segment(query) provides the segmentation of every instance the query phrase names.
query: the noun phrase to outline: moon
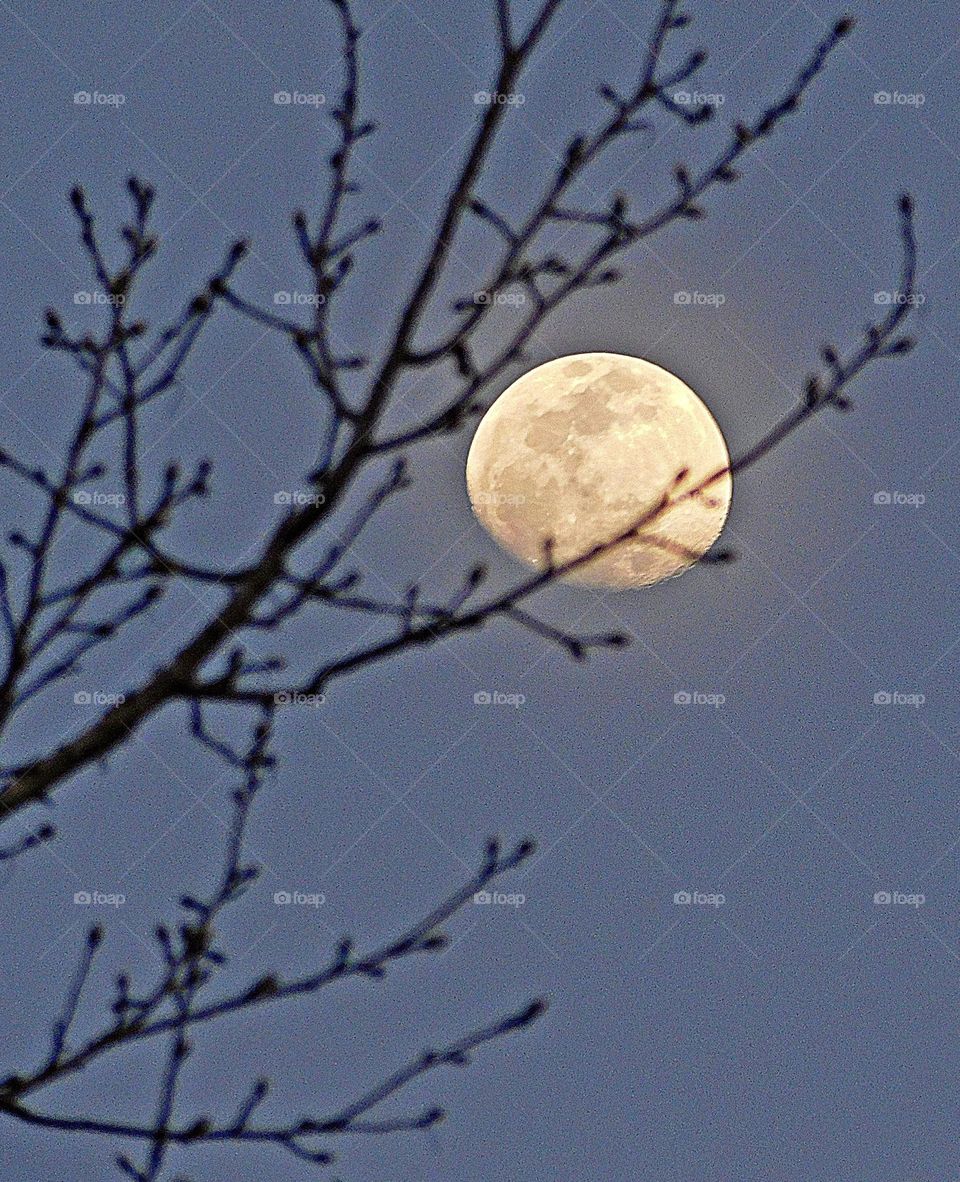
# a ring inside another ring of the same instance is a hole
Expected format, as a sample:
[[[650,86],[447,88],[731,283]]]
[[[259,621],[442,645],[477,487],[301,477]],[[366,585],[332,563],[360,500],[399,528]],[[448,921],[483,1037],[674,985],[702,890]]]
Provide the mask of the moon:
[[[497,398],[478,425],[468,455],[465,478],[474,514],[501,546],[524,562],[542,569],[551,539],[555,565],[571,561],[631,530],[647,514],[655,514],[632,535],[562,576],[569,581],[619,589],[644,587],[678,574],[695,563],[717,541],[727,516],[732,495],[729,452],[720,428],[704,402],[680,378],[647,360],[611,353],[586,353],[558,358],[526,372]]]

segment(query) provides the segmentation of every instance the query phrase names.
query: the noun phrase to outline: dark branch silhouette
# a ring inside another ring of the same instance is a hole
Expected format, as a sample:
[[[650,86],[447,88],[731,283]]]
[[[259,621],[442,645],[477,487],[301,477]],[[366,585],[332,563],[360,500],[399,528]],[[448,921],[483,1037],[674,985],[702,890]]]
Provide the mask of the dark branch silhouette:
[[[152,229],[153,188],[135,177],[128,182],[131,209],[116,262],[81,187],[69,195],[84,253],[109,314],[101,332],[75,333],[50,309],[41,343],[80,370],[86,387],[59,465],[36,464],[10,449],[0,451],[0,466],[31,489],[39,503],[36,524],[12,531],[0,563],[0,738],[29,703],[61,693],[94,653],[124,653],[134,623],[149,619],[172,588],[183,585],[215,593],[217,602],[170,660],[116,696],[96,718],[62,741],[38,735],[32,756],[0,767],[0,817],[5,822],[70,783],[82,770],[123,747],[145,722],[169,708],[184,708],[190,734],[240,776],[222,874],[207,898],[184,897],[180,921],[155,933],[163,967],[156,981],[134,985],[134,973],[120,972],[105,1020],[81,1036],[91,968],[104,949],[101,929],[90,931],[44,1059],[0,1083],[0,1115],[61,1133],[99,1134],[134,1144],[117,1162],[126,1176],[145,1182],[160,1178],[171,1147],[220,1144],[273,1146],[321,1166],[332,1160],[331,1143],[342,1136],[425,1129],[442,1117],[439,1107],[397,1116],[380,1110],[417,1078],[443,1066],[464,1066],[481,1046],[534,1022],[545,1006],[538,1000],[408,1062],[332,1113],[284,1121],[260,1120],[268,1082],[253,1079],[228,1114],[181,1114],[181,1081],[192,1054],[191,1030],[229,1015],[281,1004],[350,978],[378,979],[401,960],[442,949],[445,925],[481,889],[531,856],[532,842],[505,853],[492,841],[477,872],[437,908],[381,947],[363,953],[347,939],[312,973],[291,979],[270,971],[236,992],[216,984],[226,959],[218,923],[258,878],[244,854],[247,818],[275,758],[270,746],[277,709],[392,655],[504,619],[558,646],[575,659],[629,643],[626,634],[578,635],[538,618],[528,604],[543,588],[628,540],[683,549],[646,531],[681,500],[707,496],[714,481],[750,468],[821,411],[850,409],[850,388],[874,362],[908,353],[912,341],[901,333],[915,286],[916,252],[911,201],[900,198],[901,298],[848,350],[826,345],[793,410],[726,469],[692,486],[685,471],[626,529],[572,559],[557,563],[547,539],[541,564],[502,592],[484,595],[484,568],[466,571],[455,594],[442,597],[413,584],[396,601],[368,594],[348,561],[358,539],[410,480],[406,450],[468,426],[508,368],[523,359],[534,334],[567,300],[618,280],[615,264],[629,247],[679,222],[702,220],[714,189],[734,184],[754,153],[799,108],[853,21],[841,19],[813,49],[791,84],[754,117],[734,123],[720,153],[701,170],[677,166],[672,197],[654,209],[634,210],[629,194],[614,192],[593,208],[576,202],[576,186],[612,149],[673,119],[694,132],[715,114],[713,107],[679,104],[673,93],[702,69],[706,54],[692,51],[672,70],[663,64],[667,48],[690,22],[679,0],[661,0],[645,57],[633,79],[599,86],[593,126],[571,137],[539,197],[527,209],[509,210],[485,190],[489,159],[511,107],[503,100],[487,105],[443,206],[417,277],[377,360],[340,350],[330,318],[361,250],[372,249],[381,225],[351,218],[355,155],[376,128],[361,113],[360,35],[348,0],[328,0],[338,24],[345,81],[334,109],[328,192],[317,214],[295,211],[292,230],[315,296],[305,320],[257,305],[240,287],[246,242],[234,242],[210,277],[167,323],[153,329],[135,315],[137,295],[159,246]],[[174,463],[159,471],[149,459],[150,410],[176,387],[216,315],[248,318],[290,344],[317,399],[315,453],[301,498],[288,498],[252,560],[234,566],[215,553],[202,563],[177,553],[170,527],[210,498],[210,461],[186,472]],[[92,1063],[146,1041],[159,1046],[156,1103],[150,1121],[102,1120],[40,1108],[42,1095]],[[344,652],[320,651],[305,678],[288,677],[289,622],[332,610],[382,622],[383,634]],[[512,95],[564,0],[543,0],[526,30],[519,30],[509,0],[495,0],[495,99]],[[440,308],[438,298],[458,236],[473,222],[485,228],[492,262],[481,289]],[[398,426],[390,418],[402,379],[430,372],[445,396]],[[515,322],[497,329],[493,355],[483,358],[478,341],[500,293],[522,291]],[[251,742],[237,749],[211,729],[209,710],[226,703],[252,722]],[[83,566],[62,574],[64,524],[77,520],[86,540]],[[0,848],[0,862],[9,862],[55,836],[48,823]],[[253,641],[267,634],[277,650],[267,659],[253,655]],[[112,474],[124,492],[100,495],[101,482]],[[379,477],[367,492],[358,479],[372,469]],[[730,552],[715,549],[705,561],[727,561]]]
[[[175,931],[160,926],[155,935],[164,968],[154,983],[137,994],[129,973],[118,974],[106,1024],[76,1043],[70,1038],[92,966],[104,938],[100,926],[90,929],[60,1017],[55,1021],[50,1051],[41,1065],[29,1074],[11,1076],[0,1082],[0,1112],[25,1123],[64,1132],[93,1133],[148,1143],[147,1160],[139,1167],[125,1154],[118,1159],[123,1171],[142,1182],[159,1178],[168,1147],[192,1143],[274,1145],[319,1165],[333,1161],[329,1140],[349,1133],[384,1133],[423,1129],[443,1119],[444,1109],[435,1107],[410,1115],[379,1118],[377,1110],[415,1079],[444,1066],[467,1066],[474,1051],[506,1034],[530,1025],[546,1009],[539,999],[439,1049],[426,1051],[334,1113],[277,1124],[257,1123],[254,1119],[270,1088],[267,1079],[255,1080],[240,1102],[239,1114],[228,1119],[202,1115],[178,1123],[175,1116],[178,1080],[192,1053],[189,1031],[229,1015],[305,996],[349,978],[382,979],[392,965],[412,956],[438,952],[447,946],[444,925],[490,883],[524,863],[535,851],[529,840],[504,853],[496,840],[489,842],[478,871],[448,898],[385,945],[363,952],[347,938],[339,944],[329,962],[310,974],[288,979],[275,974],[265,975],[238,990],[209,995],[209,989],[228,960],[216,929],[224,910],[241,899],[258,878],[258,867],[244,861],[245,832],[251,808],[273,758],[267,753],[272,723],[268,712],[263,717],[245,754],[230,754],[245,769],[243,784],[234,792],[234,814],[221,877],[208,898],[182,897],[183,919]],[[168,1042],[153,1125],[48,1114],[34,1107],[33,1096],[83,1070],[98,1059],[136,1043],[157,1039]]]

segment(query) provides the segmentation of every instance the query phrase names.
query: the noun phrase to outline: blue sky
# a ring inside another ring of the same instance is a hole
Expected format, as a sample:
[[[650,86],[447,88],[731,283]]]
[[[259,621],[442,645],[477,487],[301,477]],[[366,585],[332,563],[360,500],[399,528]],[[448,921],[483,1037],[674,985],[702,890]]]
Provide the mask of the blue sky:
[[[504,884],[523,904],[470,909],[453,924],[451,951],[401,966],[388,978],[203,1035],[187,1098],[229,1112],[242,1082],[269,1070],[285,1110],[335,1107],[416,1051],[542,994],[553,1006],[537,1029],[486,1050],[468,1072],[438,1075],[412,1090],[409,1101],[447,1104],[452,1119],[433,1132],[342,1145],[343,1179],[536,1182],[583,1178],[759,1182],[940,1182],[957,1174],[958,789],[956,480],[960,438],[955,405],[960,50],[950,9],[878,0],[852,8],[860,22],[800,111],[746,166],[743,181],[711,196],[707,221],[675,227],[627,257],[622,284],[578,299],[536,335],[531,363],[586,349],[639,354],[680,374],[709,404],[737,454],[792,406],[824,340],[850,345],[897,282],[896,195],[915,194],[921,252],[916,353],[867,375],[847,416],[825,414],[737,482],[726,538],[740,558],[634,594],[556,587],[542,598],[548,618],[571,628],[630,630],[636,645],[577,667],[533,637],[502,625],[374,667],[337,686],[322,708],[282,719],[280,776],[261,801],[250,838],[266,876],[230,923],[238,977],[317,964],[343,930],[374,940],[389,935],[470,872],[489,833],[539,838],[539,857]],[[145,312],[178,307],[238,235],[253,241],[240,289],[262,300],[305,283],[288,222],[293,207],[318,208],[331,132],[323,110],[339,83],[333,23],[322,3],[179,0],[109,8],[55,0],[1,0],[6,144],[0,188],[2,443],[38,460],[65,428],[76,377],[36,348],[43,307],[55,303],[75,325],[94,312],[73,301],[89,285],[65,197],[79,180],[106,227],[126,215],[124,180],[133,171],[156,185],[162,246]],[[145,934],[214,873],[231,781],[188,742],[173,710],[152,722],[121,754],[64,789],[54,810],[61,838],[8,871],[1,927],[5,1071],[31,1063],[55,1013],[91,912],[73,904],[78,889],[125,895],[109,923],[101,990],[112,966],[150,964]],[[380,348],[412,280],[494,67],[492,3],[360,2],[365,110],[382,128],[360,151],[358,211],[385,219],[343,299],[336,329],[353,350]],[[155,425],[158,457],[213,454],[215,498],[181,539],[197,553],[249,551],[276,515],[275,491],[298,486],[310,460],[315,412],[298,366],[271,337],[223,316]],[[677,44],[711,50],[698,89],[723,99],[716,125],[693,133],[664,121],[655,148],[626,147],[584,191],[621,186],[650,204],[669,191],[672,164],[706,159],[728,123],[776,96],[839,11],[824,0],[701,6]],[[481,194],[520,212],[568,136],[595,115],[594,83],[631,79],[650,28],[651,3],[568,3],[532,64]],[[504,582],[519,571],[474,522],[463,485],[468,433],[413,455],[416,483],[357,551],[370,586],[387,594],[414,578],[447,589],[479,558]],[[94,1182],[110,1170],[106,1145],[4,1127],[9,1177]],[[150,1060],[139,1052],[44,1097],[48,1110],[143,1114],[136,1090]],[[137,684],[211,608],[184,596],[137,649],[77,686],[116,692]],[[176,1159],[173,1170],[210,1181],[311,1176],[284,1158],[219,1151]],[[9,739],[15,752],[80,724],[70,690]],[[320,618],[297,634],[302,653],[337,651],[359,636],[351,622]],[[450,290],[474,291],[484,246],[469,239],[451,263]],[[276,908],[275,891],[323,893],[322,908]],[[476,706],[477,691],[524,695],[522,706]],[[4,529],[17,526],[28,504],[5,488]],[[674,903],[680,891],[724,896],[720,905]],[[325,103],[274,103],[277,91],[324,96]],[[874,903],[876,892],[923,897],[923,903]],[[723,295],[723,302],[677,303],[684,291]],[[713,695],[713,704],[677,704],[676,694]]]

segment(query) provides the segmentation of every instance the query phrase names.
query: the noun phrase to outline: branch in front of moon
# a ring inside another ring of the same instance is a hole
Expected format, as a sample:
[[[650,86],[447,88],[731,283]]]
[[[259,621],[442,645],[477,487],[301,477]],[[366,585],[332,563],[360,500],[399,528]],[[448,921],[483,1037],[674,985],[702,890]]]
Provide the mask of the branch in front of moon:
[[[646,360],[607,353],[593,353],[555,359],[523,375],[494,402],[477,429],[467,460],[467,484],[474,512],[495,539],[515,556],[536,567],[558,569],[568,580],[623,589],[646,586],[681,572],[702,558],[720,535],[733,496],[729,454],[722,434],[707,406],[678,377]]]

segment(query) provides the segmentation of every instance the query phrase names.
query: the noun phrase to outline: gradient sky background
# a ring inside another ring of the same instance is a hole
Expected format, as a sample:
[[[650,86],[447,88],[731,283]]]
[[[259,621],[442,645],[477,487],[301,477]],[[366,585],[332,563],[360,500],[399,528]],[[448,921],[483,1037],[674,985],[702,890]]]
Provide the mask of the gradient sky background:
[[[315,1000],[203,1033],[186,1092],[196,1111],[232,1112],[247,1081],[266,1069],[277,1081],[277,1112],[332,1110],[414,1053],[542,993],[553,1008],[536,1030],[487,1049],[468,1072],[439,1074],[409,1091],[409,1105],[447,1103],[452,1119],[433,1132],[372,1141],[347,1137],[335,1178],[384,1181],[533,1182],[601,1178],[680,1182],[943,1182],[960,1174],[957,981],[960,953],[956,572],[958,568],[956,368],[960,119],[956,26],[951,7],[872,0],[799,114],[749,162],[740,185],[712,194],[706,223],[682,225],[629,255],[623,284],[579,299],[534,340],[531,361],[600,348],[644,356],[677,372],[708,401],[737,454],[791,406],[823,340],[851,343],[897,280],[896,194],[905,187],[917,196],[923,303],[914,357],[869,372],[847,417],[825,414],[739,481],[727,536],[741,560],[629,595],[556,588],[542,602],[551,619],[575,628],[629,628],[636,646],[576,667],[532,637],[501,626],[376,667],[335,688],[322,710],[287,711],[281,722],[282,775],[261,801],[250,838],[268,873],[228,925],[239,979],[316,965],[342,932],[383,939],[467,876],[488,833],[539,837],[541,856],[500,888],[525,894],[524,906],[467,909],[450,952]],[[3,443],[36,460],[60,437],[78,385],[72,372],[36,348],[43,306],[56,303],[74,325],[90,314],[72,299],[90,285],[64,195],[82,180],[105,227],[126,215],[124,179],[132,171],[157,184],[162,249],[145,310],[176,309],[241,233],[254,241],[239,288],[252,297],[306,288],[288,223],[293,206],[317,207],[330,128],[321,109],[274,105],[275,90],[335,95],[339,74],[331,18],[317,0],[159,0],[134,6],[0,0],[5,135],[0,196]],[[77,889],[123,892],[94,991],[118,965],[150,966],[149,932],[184,890],[202,891],[217,867],[230,778],[183,738],[183,719],[169,711],[105,767],[83,775],[57,797],[58,842],[7,872],[1,924],[4,1073],[37,1060],[92,915],[72,902]],[[382,214],[387,226],[341,303],[338,326],[350,348],[376,349],[409,286],[493,69],[492,3],[361,2],[366,110],[383,128],[360,152],[361,210]],[[315,434],[308,390],[295,363],[273,338],[222,316],[156,425],[157,458],[213,454],[217,497],[181,536],[186,548],[244,553],[275,518],[274,492],[299,487]],[[632,144],[583,190],[587,199],[619,184],[650,203],[670,192],[669,166],[705,158],[728,122],[776,96],[840,9],[825,0],[691,5],[697,20],[675,45],[712,51],[697,89],[724,96],[719,122],[694,134],[664,121],[659,145]],[[569,2],[538,54],[482,192],[505,209],[523,209],[569,133],[594,115],[593,84],[632,78],[656,5],[622,0]],[[417,483],[358,550],[372,591],[451,585],[479,556],[505,581],[519,572],[472,520],[463,484],[468,435],[416,455]],[[79,678],[13,739],[13,753],[89,722],[72,691],[135,686],[211,607],[186,594],[127,660]],[[111,1176],[110,1147],[97,1139],[48,1136],[4,1125],[4,1176],[28,1182],[91,1182]],[[46,1109],[134,1117],[153,1111],[140,1086],[152,1059],[138,1052],[43,1097]],[[209,1182],[313,1177],[283,1155],[222,1150],[171,1158],[171,1171]],[[355,643],[357,622],[318,618],[298,636],[304,654]],[[451,270],[451,291],[475,291],[485,245],[470,235]],[[323,909],[275,907],[281,889],[324,892]],[[674,905],[680,889],[723,892],[722,908]],[[923,907],[874,906],[876,890],[924,893]],[[474,706],[476,691],[524,694],[522,708]],[[123,106],[75,106],[77,90],[125,95]],[[4,484],[4,528],[20,524],[26,502]],[[674,704],[677,691],[723,694],[721,708]],[[676,291],[724,294],[723,307],[677,305]],[[921,707],[873,704],[879,691],[925,695]],[[873,503],[880,491],[925,497],[921,506]],[[923,103],[876,103],[877,91],[923,96]]]

